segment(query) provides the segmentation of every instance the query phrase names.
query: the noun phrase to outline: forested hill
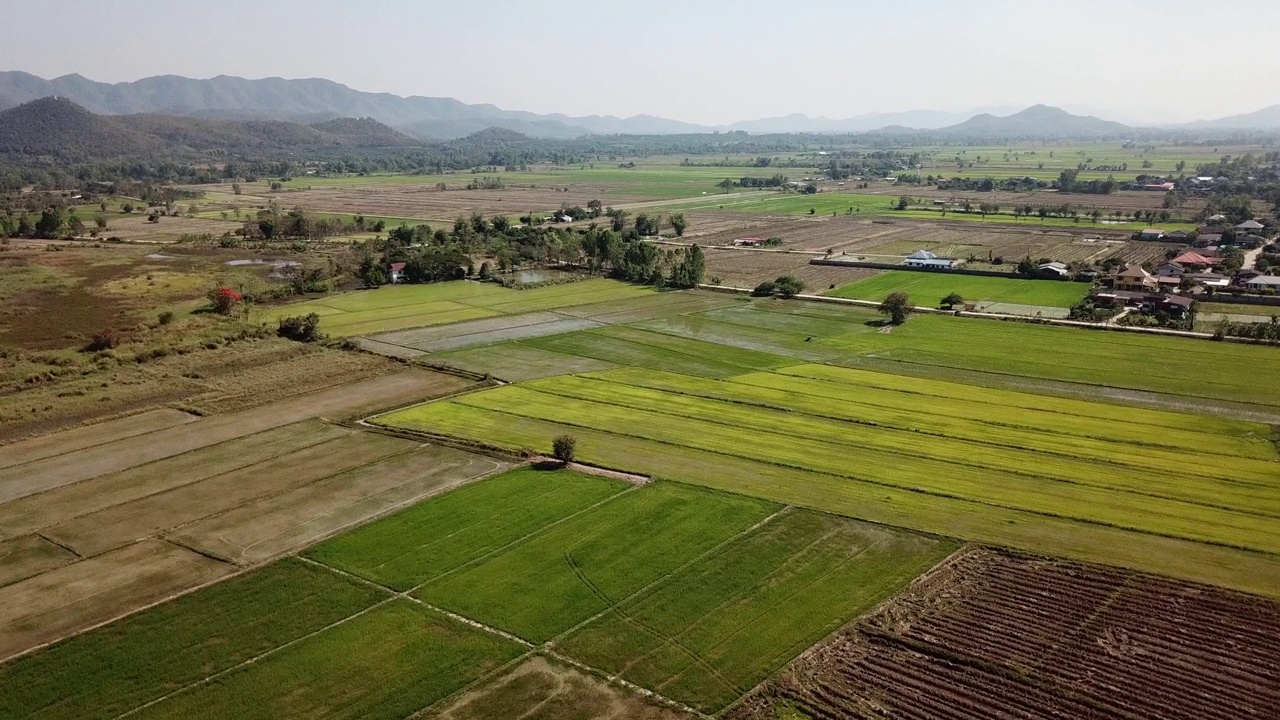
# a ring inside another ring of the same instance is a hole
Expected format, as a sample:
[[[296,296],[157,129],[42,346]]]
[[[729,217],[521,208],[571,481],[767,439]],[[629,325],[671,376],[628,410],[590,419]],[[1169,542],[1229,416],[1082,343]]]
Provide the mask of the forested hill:
[[[385,148],[421,148],[422,143],[369,118],[341,118],[311,125],[273,120],[212,120],[152,114],[121,116],[98,116],[67,99],[41,98],[0,113],[0,155],[12,160],[76,162],[127,159],[169,158],[178,159],[245,154],[316,153],[354,149]]]

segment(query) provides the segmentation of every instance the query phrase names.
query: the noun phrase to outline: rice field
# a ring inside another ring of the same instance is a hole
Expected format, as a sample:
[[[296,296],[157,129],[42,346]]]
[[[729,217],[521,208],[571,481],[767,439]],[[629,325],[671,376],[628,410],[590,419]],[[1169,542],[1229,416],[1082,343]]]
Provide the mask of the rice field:
[[[377,423],[519,447],[549,448],[551,437],[567,431],[579,437],[579,452],[590,461],[871,520],[1082,559],[1104,560],[1278,595],[1277,575],[1241,574],[1241,567],[1280,568],[1280,490],[1274,482],[1279,457],[1266,424],[1058,398],[809,363],[716,377],[636,368],[532,381],[381,415]],[[1104,537],[1123,538],[1127,551],[1100,541]],[[1155,546],[1173,554],[1155,558],[1146,551]],[[764,466],[750,474],[743,467]]]
[[[460,281],[420,285],[396,285],[324,297],[316,300],[279,306],[266,311],[270,319],[314,313],[320,316],[320,332],[336,337],[360,336],[488,318],[606,302],[642,298],[659,292],[654,288],[634,285],[604,279],[592,280],[522,290],[505,288],[492,283]]]
[[[1089,284],[1064,281],[960,275],[933,272],[889,271],[864,280],[842,286],[825,294],[840,297],[881,302],[888,294],[894,292],[906,292],[916,305],[937,306],[941,298],[957,292],[968,302],[980,301],[1035,306],[1070,307],[1084,297],[1089,289]]]

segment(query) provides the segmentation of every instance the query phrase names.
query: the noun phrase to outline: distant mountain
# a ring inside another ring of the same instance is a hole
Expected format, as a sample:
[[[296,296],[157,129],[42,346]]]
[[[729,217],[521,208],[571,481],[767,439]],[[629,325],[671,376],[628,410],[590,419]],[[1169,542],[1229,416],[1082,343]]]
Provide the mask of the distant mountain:
[[[42,98],[0,112],[0,156],[46,157],[64,161],[77,161],[148,157],[202,156],[210,153],[289,152],[314,152],[352,148],[395,148],[422,147],[422,143],[372,119],[341,118],[310,125],[274,120],[213,120],[148,113],[123,116],[98,116],[66,98]]]
[[[115,84],[95,82],[75,74],[47,80],[22,72],[0,72],[0,110],[46,96],[66,97],[95,113],[108,115],[157,114],[230,119],[321,120],[339,117],[370,117],[421,138],[440,139],[460,137],[488,127],[502,127],[537,136],[567,138],[590,134],[662,134],[710,131],[704,127],[643,115],[623,119],[610,116],[573,117],[504,110],[488,104],[468,105],[452,98],[402,97],[387,93],[360,92],[330,80],[269,78],[255,80],[226,76],[200,80],[168,75]]]
[[[1280,128],[1280,105],[1273,105],[1250,113],[1230,116],[1212,120],[1205,120],[1189,123],[1181,127],[1195,129],[1269,129]]]
[[[1059,108],[1043,105],[1036,105],[1013,114],[1001,117],[986,113],[977,115],[961,123],[939,129],[937,133],[962,137],[1047,138],[1070,137],[1075,138],[1120,136],[1132,133],[1132,129],[1118,122],[1103,120],[1096,117],[1074,115]]]
[[[147,155],[150,150],[148,134],[119,123],[116,119],[97,116],[69,100],[53,98],[46,98],[32,101],[0,113],[0,155],[47,156],[68,159],[99,157],[105,148],[113,157]]]

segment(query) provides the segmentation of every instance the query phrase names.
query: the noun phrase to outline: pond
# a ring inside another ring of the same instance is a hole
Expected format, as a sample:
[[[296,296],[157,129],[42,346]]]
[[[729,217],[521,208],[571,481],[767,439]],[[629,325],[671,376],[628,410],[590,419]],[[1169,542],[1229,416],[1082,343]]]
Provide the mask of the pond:
[[[532,269],[530,270],[522,270],[506,275],[518,284],[531,284],[579,276],[577,273],[554,269]]]
[[[227,266],[270,265],[278,268],[283,267],[298,266],[302,264],[297,261],[274,259],[276,260],[256,259],[238,259],[224,262]]]

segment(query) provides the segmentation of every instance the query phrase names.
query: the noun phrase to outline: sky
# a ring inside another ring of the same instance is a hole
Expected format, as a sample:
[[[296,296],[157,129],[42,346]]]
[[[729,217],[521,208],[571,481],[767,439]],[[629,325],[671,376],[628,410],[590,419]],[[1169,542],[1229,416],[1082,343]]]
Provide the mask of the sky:
[[[1272,31],[1280,27],[1280,3],[1273,0],[1056,0],[799,0],[630,0],[561,1],[417,0],[4,0],[0,5],[0,70],[21,70],[47,78],[76,73],[98,81],[121,82],[154,75],[327,78],[364,91],[444,97],[542,113],[618,115],[649,114],[707,125],[797,113],[840,118],[875,112],[933,109],[959,112],[986,107],[1015,109],[1038,103],[1096,110],[1111,119],[1152,124],[1221,117],[1280,103],[1280,44]]]

